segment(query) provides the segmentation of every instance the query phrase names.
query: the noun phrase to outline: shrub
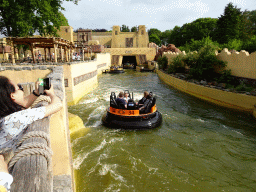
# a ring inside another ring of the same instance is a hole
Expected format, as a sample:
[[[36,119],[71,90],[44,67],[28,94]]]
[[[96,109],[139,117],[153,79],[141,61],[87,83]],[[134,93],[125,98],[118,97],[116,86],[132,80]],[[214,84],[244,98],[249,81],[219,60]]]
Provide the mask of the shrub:
[[[185,51],[186,53],[195,51],[199,51],[202,48],[207,45],[211,45],[215,47],[219,50],[219,44],[217,42],[213,41],[212,40],[209,36],[207,37],[206,37],[200,40],[196,40],[192,39],[190,43],[186,43],[184,46],[180,46],[179,48],[181,51]]]
[[[225,67],[226,65],[226,63],[220,60],[218,60],[215,54],[216,46],[212,44],[208,45],[206,45],[202,48],[200,49],[198,54],[197,56],[190,59],[187,58],[186,65],[188,65],[190,68],[189,74],[194,78],[200,80],[204,79],[210,81],[214,79],[217,75],[217,74],[215,71],[216,68],[220,69]]]
[[[221,47],[222,49],[227,48],[229,49],[227,50],[234,50],[238,51],[242,50],[243,42],[241,40],[235,39],[230,40],[228,43],[225,44],[222,44]]]
[[[168,60],[166,56],[162,56],[164,57],[159,57],[158,60],[159,69],[166,70],[168,65]]]
[[[254,35],[253,37],[243,43],[242,50],[245,50],[249,52],[250,53],[251,53],[256,51],[256,36]]]
[[[253,90],[254,88],[249,85],[245,84],[246,83],[242,83],[240,84],[236,87],[235,88],[236,91],[244,91],[249,92]]]
[[[183,60],[183,56],[181,55],[179,55],[175,57],[168,67],[167,72],[170,73],[184,73],[185,71],[185,64]]]

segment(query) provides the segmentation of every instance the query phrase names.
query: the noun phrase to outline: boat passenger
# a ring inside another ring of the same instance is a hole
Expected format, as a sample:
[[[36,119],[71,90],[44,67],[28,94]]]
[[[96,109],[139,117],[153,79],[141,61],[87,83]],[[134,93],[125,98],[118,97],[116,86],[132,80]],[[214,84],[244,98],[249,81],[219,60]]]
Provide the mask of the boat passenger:
[[[119,96],[116,100],[117,105],[121,108],[123,109],[127,108],[127,104],[125,100],[124,99],[124,94],[125,93],[121,92],[120,91]]]
[[[125,93],[124,95],[124,99],[126,102],[127,104],[130,98],[128,93]]]
[[[139,108],[140,113],[145,114],[145,113],[149,113],[151,109],[153,101],[153,99],[151,95],[149,94],[146,98],[146,99],[142,107]]]
[[[22,86],[10,80],[6,77],[0,75],[0,141],[0,189],[3,185],[8,191],[13,180],[13,177],[8,173],[7,165],[17,147],[17,144],[24,135],[26,131],[27,126],[37,120],[42,119],[52,114],[57,112],[62,109],[62,103],[60,99],[54,94],[53,86],[51,86],[50,90],[45,90],[45,93],[51,98],[51,102],[49,105],[36,108],[29,108],[39,96],[38,86],[39,82],[36,83],[36,88],[33,93],[25,97]]]
[[[144,93],[144,97],[140,100],[138,101],[140,102],[136,103],[139,107],[143,106],[145,101],[146,101],[147,97],[149,94],[146,90]]]

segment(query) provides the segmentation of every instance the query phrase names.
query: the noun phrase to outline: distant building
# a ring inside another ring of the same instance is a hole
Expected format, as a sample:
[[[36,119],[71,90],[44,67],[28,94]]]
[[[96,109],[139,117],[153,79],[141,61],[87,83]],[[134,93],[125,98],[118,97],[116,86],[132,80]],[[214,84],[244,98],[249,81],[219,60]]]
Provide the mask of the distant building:
[[[121,65],[126,62],[133,63],[136,65],[143,64],[147,63],[148,60],[153,60],[156,54],[156,47],[149,47],[149,38],[146,29],[145,25],[139,25],[137,32],[120,32],[120,26],[112,26],[112,32],[93,32],[89,29],[79,29],[73,33],[73,42],[80,48],[84,47],[91,46],[94,52],[110,52],[112,57],[111,61],[112,65]],[[66,28],[62,28],[61,34],[66,34],[62,31]],[[102,47],[106,48],[103,51]],[[63,38],[65,38],[61,35],[59,35]]]

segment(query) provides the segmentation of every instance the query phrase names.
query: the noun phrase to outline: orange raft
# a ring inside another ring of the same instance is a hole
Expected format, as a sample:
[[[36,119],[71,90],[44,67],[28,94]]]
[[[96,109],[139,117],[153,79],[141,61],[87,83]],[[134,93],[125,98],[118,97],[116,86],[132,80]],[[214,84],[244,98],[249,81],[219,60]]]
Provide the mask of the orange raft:
[[[140,114],[140,111],[136,108],[138,107],[132,107],[136,109],[125,109],[121,109],[116,105],[112,102],[115,98],[116,97],[113,98],[114,93],[111,93],[112,97],[110,100],[110,106],[106,111],[106,112],[102,118],[102,121],[105,126],[113,128],[130,129],[148,129],[157,127],[161,125],[162,121],[162,117],[161,113],[157,110],[155,102],[151,103],[154,105],[150,108],[150,112],[145,114]]]

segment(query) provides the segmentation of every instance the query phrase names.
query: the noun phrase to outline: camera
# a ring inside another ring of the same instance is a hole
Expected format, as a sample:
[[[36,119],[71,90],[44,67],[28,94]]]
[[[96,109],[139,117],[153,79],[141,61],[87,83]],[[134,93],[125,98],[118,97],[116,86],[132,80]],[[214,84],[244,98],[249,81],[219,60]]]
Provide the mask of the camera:
[[[51,82],[50,78],[47,78],[43,79],[39,78],[38,81],[39,81],[39,85],[38,92],[39,90],[39,95],[45,95],[47,94],[43,91],[45,90],[49,90],[51,87]]]

